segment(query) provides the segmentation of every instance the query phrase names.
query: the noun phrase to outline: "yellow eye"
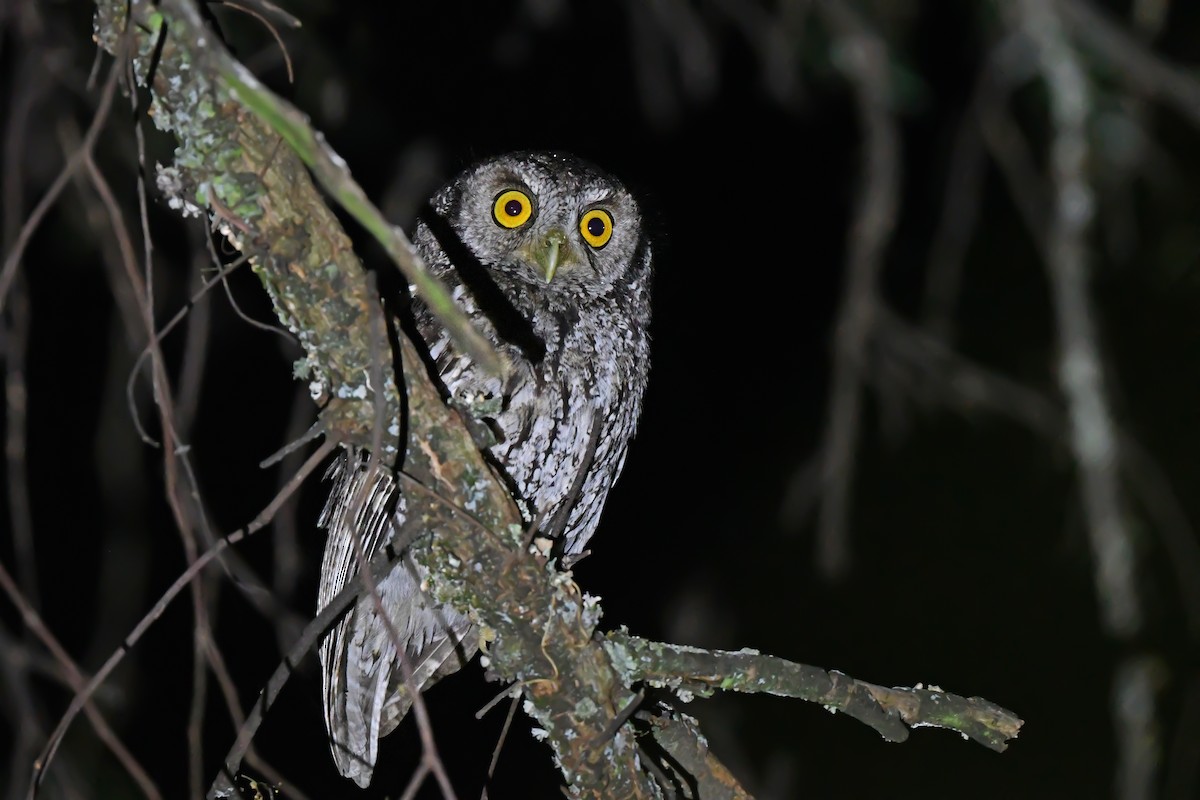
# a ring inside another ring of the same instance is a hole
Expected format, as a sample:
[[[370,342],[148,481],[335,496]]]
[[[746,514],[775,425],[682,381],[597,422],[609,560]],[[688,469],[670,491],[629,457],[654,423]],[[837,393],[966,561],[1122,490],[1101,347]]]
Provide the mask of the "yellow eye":
[[[603,209],[592,209],[582,216],[580,222],[580,232],[585,241],[594,248],[598,249],[607,244],[613,234],[613,221],[611,215]]]
[[[494,201],[493,212],[495,221],[504,228],[513,229],[523,226],[530,218],[533,211],[533,205],[531,199],[522,191],[512,189],[500,193]]]

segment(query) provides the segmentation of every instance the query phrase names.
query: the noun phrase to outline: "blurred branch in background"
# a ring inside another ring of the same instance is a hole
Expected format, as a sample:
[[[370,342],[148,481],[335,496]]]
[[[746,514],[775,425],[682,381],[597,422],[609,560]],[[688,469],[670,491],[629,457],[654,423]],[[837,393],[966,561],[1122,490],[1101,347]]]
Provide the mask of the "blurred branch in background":
[[[1023,418],[1052,439],[1066,438],[1074,455],[1094,566],[1094,584],[1102,626],[1117,640],[1134,645],[1146,632],[1140,561],[1124,496],[1126,485],[1141,496],[1170,557],[1193,636],[1199,608],[1200,555],[1195,530],[1179,511],[1167,478],[1135,438],[1119,433],[1108,399],[1101,341],[1091,298],[1091,222],[1095,214],[1097,162],[1090,150],[1096,114],[1084,53],[1097,58],[1140,98],[1167,103],[1195,124],[1200,113],[1200,82],[1170,65],[1082,0],[1030,1],[1002,5],[1012,31],[1003,31],[977,80],[972,107],[959,125],[951,153],[945,203],[929,258],[923,313],[927,330],[952,345],[954,311],[968,249],[974,238],[985,181],[985,146],[998,165],[1050,278],[1058,342],[1058,379],[1067,410],[974,366],[972,377],[944,374],[945,366],[925,368],[936,381],[999,413]],[[852,228],[849,263],[834,347],[830,416],[816,466],[807,466],[794,477],[790,519],[799,521],[811,501],[819,504],[816,556],[827,577],[842,577],[850,562],[847,515],[862,405],[859,390],[865,382],[876,385],[884,402],[894,403],[896,366],[889,363],[922,337],[884,306],[878,290],[882,259],[865,257],[895,224],[894,191],[875,154],[886,119],[888,70],[876,66],[873,96],[861,92],[866,181],[860,186],[859,231]],[[1135,655],[1120,662],[1113,675],[1113,715],[1119,750],[1114,784],[1120,797],[1153,797],[1163,756],[1155,696],[1163,683],[1159,657]],[[1038,73],[1046,86],[1051,125],[1046,147],[1049,178],[1043,178],[1031,139],[1008,107],[1012,92]],[[1162,27],[1167,4],[1140,3],[1135,6],[1136,24],[1149,37]],[[929,387],[909,384],[902,391],[928,395]],[[947,348],[939,359],[958,358]]]
[[[1047,87],[1055,133],[1051,144],[1052,215],[1047,233],[1046,254],[1057,319],[1060,386],[1068,405],[1072,431],[1071,443],[1081,474],[1081,499],[1086,512],[1096,572],[1096,582],[1103,623],[1112,635],[1123,638],[1135,635],[1144,624],[1135,578],[1137,564],[1125,517],[1117,471],[1119,458],[1100,356],[1100,346],[1090,298],[1086,237],[1094,214],[1095,198],[1085,172],[1089,156],[1087,125],[1092,112],[1090,90],[1074,50],[1069,45],[1053,8],[1036,0],[1022,0],[1018,3],[1020,28],[1035,45],[1040,70]]]
[[[854,218],[848,229],[846,277],[833,345],[833,373],[827,411],[826,437],[821,448],[819,474],[821,496],[817,524],[816,560],[821,571],[830,579],[842,578],[850,566],[849,514],[860,435],[865,349],[872,335],[880,301],[880,275],[883,269],[886,247],[896,223],[897,199],[900,190],[899,133],[891,110],[889,60],[886,44],[845,4],[831,0],[817,5],[832,32],[831,56],[836,66],[846,75],[854,91],[862,143],[862,155]]]

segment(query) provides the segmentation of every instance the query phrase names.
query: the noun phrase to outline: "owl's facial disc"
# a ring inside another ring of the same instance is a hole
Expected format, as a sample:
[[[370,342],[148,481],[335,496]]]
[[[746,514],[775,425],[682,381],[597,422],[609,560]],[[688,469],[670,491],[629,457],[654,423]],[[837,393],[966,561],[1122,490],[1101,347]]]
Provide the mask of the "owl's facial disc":
[[[605,295],[637,265],[640,217],[635,201],[619,183],[584,162],[554,154],[520,153],[494,158],[467,171],[439,195],[441,205],[434,210],[445,217],[480,265],[492,271],[501,282],[516,281],[559,302],[571,303]]]

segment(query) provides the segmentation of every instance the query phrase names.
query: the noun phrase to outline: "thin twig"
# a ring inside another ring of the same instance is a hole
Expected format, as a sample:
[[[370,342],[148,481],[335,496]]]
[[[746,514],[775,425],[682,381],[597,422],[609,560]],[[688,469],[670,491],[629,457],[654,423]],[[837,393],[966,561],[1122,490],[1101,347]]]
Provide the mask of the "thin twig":
[[[228,275],[249,260],[249,256],[243,256],[218,271],[215,276],[204,282],[183,307],[178,310],[167,323],[158,329],[148,344],[143,347],[130,371],[126,384],[126,398],[132,420],[143,441],[152,446],[158,446],[158,442],[146,433],[137,414],[135,396],[136,380],[146,359],[152,356],[155,342],[159,342],[173,331],[176,326],[189,315],[190,311],[218,284],[224,282]]]
[[[273,565],[272,588],[275,594],[286,602],[294,596],[302,569],[297,518],[298,504],[289,504],[281,510],[274,527],[273,540]],[[289,443],[306,437],[310,434],[319,435],[318,431],[312,429],[312,403],[308,393],[302,386],[297,386],[292,402],[286,434]],[[281,484],[295,471],[304,455],[300,448],[294,448],[278,455],[278,480]],[[290,640],[296,633],[280,626],[277,634]]]
[[[1054,202],[1047,242],[1047,263],[1057,319],[1060,386],[1068,404],[1072,435],[1071,444],[1081,475],[1081,498],[1087,519],[1095,571],[1095,581],[1104,627],[1112,634],[1125,637],[1135,634],[1142,627],[1142,611],[1135,580],[1136,555],[1123,514],[1118,468],[1117,440],[1107,399],[1104,374],[1088,288],[1087,231],[1093,215],[1094,197],[1085,172],[1089,150],[1087,124],[1091,106],[1087,79],[1076,54],[1066,40],[1061,20],[1050,5],[1038,0],[1020,0],[1020,26],[1035,45],[1041,70],[1048,90],[1054,127],[1050,165]]]
[[[128,279],[140,301],[140,319],[149,341],[155,401],[160,413],[160,420],[163,431],[163,459],[166,498],[176,523],[188,563],[196,558],[198,549],[190,520],[180,501],[173,397],[153,319],[153,300],[151,284],[145,279],[152,274],[150,261],[152,252],[150,245],[145,245],[143,281],[139,281],[131,240],[119,205],[107,181],[88,152],[84,154],[84,163],[89,177],[108,214]],[[205,704],[204,642],[212,638],[203,585],[197,580],[191,587],[195,628],[193,668],[193,690],[188,729],[190,786],[195,800],[200,800],[202,788],[201,728]],[[142,197],[143,239],[150,239],[150,234]]]
[[[18,582],[29,601],[36,607],[40,605],[28,474],[26,433],[28,408],[25,369],[32,312],[26,282],[19,276],[10,290],[13,298],[2,321],[3,331],[0,339],[5,367],[4,389],[5,405],[4,443],[8,506]],[[4,215],[0,227],[0,252],[8,252],[18,237],[23,204],[25,148],[31,113],[49,84],[33,52],[29,51],[18,62],[4,130],[2,189],[0,189],[0,209]],[[31,16],[37,13],[35,8],[29,12]]]
[[[296,667],[313,648],[327,630],[341,618],[353,604],[365,595],[365,586],[360,573],[347,582],[340,592],[326,604],[304,628],[267,682],[239,729],[234,741],[223,762],[222,770],[214,780],[209,790],[209,797],[230,797],[234,779],[257,731]],[[400,558],[399,552],[392,548],[384,548],[376,553],[367,566],[370,576],[376,581],[387,574]],[[327,444],[330,453],[337,448],[331,444]]]
[[[61,667],[67,683],[78,693],[87,682],[83,673],[50,630],[32,605],[23,595],[4,566],[0,563],[0,587],[19,611],[26,629],[34,634]],[[94,703],[89,700],[83,709],[98,737],[110,750],[146,797],[150,800],[160,800],[161,794],[154,782],[112,729]]]
[[[827,407],[828,420],[820,451],[822,496],[818,513],[817,562],[822,572],[831,578],[843,575],[851,561],[847,527],[861,419],[864,349],[870,336],[879,291],[878,282],[884,263],[884,252],[895,225],[900,180],[899,133],[889,106],[890,78],[887,46],[847,4],[825,0],[818,6],[837,39],[838,64],[853,86],[863,143],[863,164],[852,222],[847,239],[846,283],[837,317],[833,372]]]
[[[120,71],[121,57],[114,61],[104,85],[95,115],[85,134],[80,148],[74,152],[31,213],[19,233],[0,270],[0,311],[4,311],[6,299],[26,247],[43,220],[73,176],[90,156],[91,152],[111,110]]]
[[[253,9],[230,0],[218,0],[222,5],[249,15],[258,20],[270,33],[277,43],[284,60],[289,85],[295,83],[294,70],[289,52],[278,30],[264,15]]]
[[[1111,68],[1113,77],[1128,84],[1140,93],[1168,104],[1194,126],[1200,127],[1200,80],[1187,72],[1170,64],[1108,18],[1091,4],[1077,0],[1054,0],[1049,4],[1055,7],[1062,18],[1062,31],[1100,53]]]
[[[971,105],[983,140],[998,166],[1013,199],[1014,205],[1039,252],[1045,257],[1048,248],[1046,227],[1050,214],[1051,201],[1036,166],[1036,161],[1028,143],[1007,105],[1011,89],[1029,78],[1035,62],[1023,37],[1003,41],[994,49],[989,57],[984,77],[979,85],[979,93]]]
[[[922,311],[924,328],[950,341],[954,325],[954,312],[958,297],[966,254],[978,222],[986,160],[981,134],[973,110],[968,110],[958,122],[950,156],[949,171],[941,213],[929,254]],[[976,98],[982,90],[976,89]]]
[[[207,302],[190,303],[183,356],[179,370],[178,389],[176,400],[176,426],[182,437],[188,438],[199,407],[211,335],[211,303]],[[188,284],[203,283],[203,273],[208,259],[196,254],[191,259],[193,278],[189,278]]]
[[[104,682],[130,649],[135,645],[175,598],[211,562],[219,557],[223,551],[252,535],[270,523],[279,507],[288,500],[300,485],[337,446],[331,442],[325,442],[310,457],[292,479],[248,525],[224,537],[190,563],[140,621],[84,687],[78,691],[49,738],[41,754],[33,765],[33,779],[28,797],[33,800],[45,774],[67,730],[85,703],[89,701],[99,686]]]
[[[910,381],[938,401],[948,403],[964,414],[985,412],[1012,419],[1051,442],[1069,446],[1067,414],[1058,402],[1036,390],[970,360],[947,346],[945,342],[911,325],[891,311],[881,308],[876,339],[882,357],[914,373]],[[1193,638],[1200,638],[1200,539],[1166,473],[1151,453],[1129,431],[1117,431],[1122,474],[1137,500],[1142,504],[1169,555],[1168,562],[1174,573]]]
[[[420,763],[415,771],[401,796],[400,800],[413,800],[425,781],[430,771],[430,765],[424,758]]]
[[[345,161],[333,152],[299,109],[271,92],[241,64],[234,60],[216,37],[204,34],[207,27],[192,4],[186,0],[163,0],[162,9],[172,17],[183,21],[191,35],[201,37],[205,45],[196,49],[194,56],[207,62],[235,92],[238,100],[257,115],[289,144],[298,157],[307,165],[323,188],[381,244],[437,318],[451,334],[457,345],[488,373],[503,377],[507,375],[509,366],[456,305],[444,283],[432,274],[403,231],[386,220],[353,178]]]
[[[487,800],[487,787],[491,780],[498,762],[501,750],[505,742],[517,709],[520,703],[520,694],[514,694],[511,699],[506,717],[493,752],[485,778],[484,786],[481,796],[481,800]]]

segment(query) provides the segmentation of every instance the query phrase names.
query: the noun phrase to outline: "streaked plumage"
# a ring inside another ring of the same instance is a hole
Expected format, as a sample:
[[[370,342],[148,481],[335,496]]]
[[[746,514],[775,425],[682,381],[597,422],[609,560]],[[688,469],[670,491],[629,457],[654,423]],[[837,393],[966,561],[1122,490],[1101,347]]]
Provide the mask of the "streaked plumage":
[[[528,514],[567,556],[580,554],[596,527],[605,500],[624,463],[627,445],[636,428],[648,371],[651,259],[637,204],[619,182],[592,166],[568,155],[516,152],[471,166],[435,195],[415,231],[414,242],[430,267],[452,287],[456,301],[516,367],[507,385],[479,370],[453,343],[422,304],[414,303],[415,320],[449,398],[487,424],[498,440],[488,451]],[[379,739],[395,728],[410,705],[391,639],[370,598],[364,598],[321,644],[326,720],[338,769],[364,787],[369,783]],[[449,608],[428,606],[412,568],[401,563],[378,586],[421,688],[459,668],[477,649],[477,636],[466,619]],[[340,464],[322,522],[329,529],[318,601],[322,608],[357,571],[351,532],[358,529],[368,554],[387,542],[392,533],[388,513],[403,519],[404,503],[389,478],[375,478],[362,495],[367,501],[351,509],[365,479],[360,463],[352,458]]]

